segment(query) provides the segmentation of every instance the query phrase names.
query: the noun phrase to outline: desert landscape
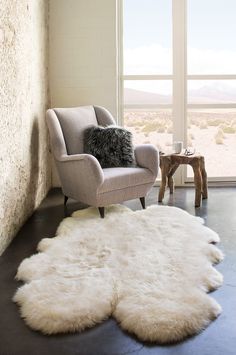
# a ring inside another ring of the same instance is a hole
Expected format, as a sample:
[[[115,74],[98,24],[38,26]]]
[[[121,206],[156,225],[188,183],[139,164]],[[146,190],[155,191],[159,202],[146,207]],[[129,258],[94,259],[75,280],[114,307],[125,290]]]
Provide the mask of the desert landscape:
[[[188,113],[187,142],[186,146],[194,148],[198,152],[204,155],[208,177],[226,177],[224,178],[236,177],[236,109],[214,109],[202,110],[190,110]],[[172,152],[173,134],[172,113],[170,109],[155,110],[126,109],[124,113],[124,126],[133,133],[134,144],[151,143],[155,145],[160,151],[167,152]],[[187,170],[189,178],[193,176],[191,168]]]

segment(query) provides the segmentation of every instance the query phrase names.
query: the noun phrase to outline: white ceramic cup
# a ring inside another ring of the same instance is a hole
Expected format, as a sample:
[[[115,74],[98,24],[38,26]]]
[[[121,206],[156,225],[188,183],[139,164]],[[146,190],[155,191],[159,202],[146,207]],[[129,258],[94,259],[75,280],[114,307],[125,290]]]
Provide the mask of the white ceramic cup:
[[[176,141],[173,143],[173,147],[174,153],[178,154],[182,152],[183,146],[183,142],[181,141]]]

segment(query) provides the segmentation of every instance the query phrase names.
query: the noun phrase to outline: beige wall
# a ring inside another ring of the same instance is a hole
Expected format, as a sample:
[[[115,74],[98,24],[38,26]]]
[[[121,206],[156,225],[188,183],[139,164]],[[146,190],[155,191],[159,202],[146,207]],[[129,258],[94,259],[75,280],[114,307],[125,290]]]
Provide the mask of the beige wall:
[[[83,105],[100,105],[105,107],[110,110],[115,117],[117,117],[117,64],[116,31],[116,0],[50,0],[50,80],[51,102],[51,107],[67,107]],[[56,186],[60,185],[55,169],[53,169],[53,185]]]
[[[0,127],[0,232],[0,254],[10,242],[22,224],[39,204],[51,185],[51,175],[48,157],[48,138],[45,123],[45,110],[48,105],[48,85],[47,40],[48,32],[47,27],[48,9],[47,0],[0,0]]]
[[[117,111],[116,78],[116,0],[50,0],[50,75],[51,103],[53,107],[61,107],[92,104],[105,105],[115,116]]]

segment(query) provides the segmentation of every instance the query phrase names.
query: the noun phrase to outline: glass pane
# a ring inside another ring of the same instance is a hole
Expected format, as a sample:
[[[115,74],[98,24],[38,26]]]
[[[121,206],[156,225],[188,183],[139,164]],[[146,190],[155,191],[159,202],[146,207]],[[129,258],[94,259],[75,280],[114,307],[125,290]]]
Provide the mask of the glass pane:
[[[188,80],[188,104],[196,104],[203,103],[207,104],[218,103],[236,103],[236,80],[203,80],[205,81],[199,80]]]
[[[127,129],[131,131],[133,135],[134,144],[153,144],[161,151],[167,151],[171,150],[172,146],[173,136],[172,111],[171,109],[149,110],[145,109],[141,110],[128,110],[126,109],[124,113],[124,125]]]
[[[202,110],[188,110],[188,146],[194,147],[196,150],[205,156],[206,166],[208,177],[236,177],[236,109],[212,109]],[[193,177],[193,173],[191,167],[188,167],[188,177]]]
[[[188,74],[236,74],[236,43],[235,39],[236,35],[236,23],[235,19],[236,15],[236,0],[188,0]]]
[[[153,104],[151,105],[160,104],[171,104],[172,100],[172,81],[166,80],[161,81],[151,80],[125,80],[124,83],[124,105],[138,105]]]
[[[124,0],[123,3],[124,10],[123,21],[123,33],[124,73],[126,75],[139,74],[172,74],[172,9],[171,0]]]

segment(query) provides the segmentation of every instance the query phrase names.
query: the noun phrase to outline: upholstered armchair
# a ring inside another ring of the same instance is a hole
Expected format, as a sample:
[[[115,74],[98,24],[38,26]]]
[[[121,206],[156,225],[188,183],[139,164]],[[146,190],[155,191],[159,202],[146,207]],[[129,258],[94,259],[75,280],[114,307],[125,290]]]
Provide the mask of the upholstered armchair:
[[[86,128],[92,125],[96,125],[105,126],[115,124],[113,117],[105,108],[97,106],[81,106],[83,107],[65,108],[56,108],[47,110],[47,124],[49,129],[52,152],[54,156],[62,187],[62,190],[65,197],[64,204],[66,204],[68,197],[92,206],[98,207],[101,217],[104,218],[104,207],[110,204],[118,203],[139,197],[143,208],[145,208],[145,197],[147,193],[153,185],[157,176],[159,164],[159,157],[157,149],[152,145],[142,145],[136,146],[134,151],[137,167],[128,167],[106,168],[102,169],[97,159],[93,155],[83,153],[83,133]]]

